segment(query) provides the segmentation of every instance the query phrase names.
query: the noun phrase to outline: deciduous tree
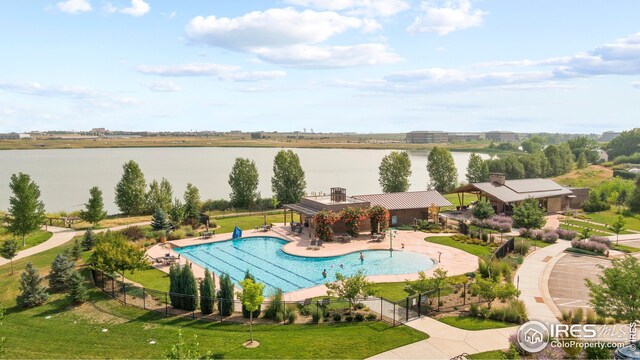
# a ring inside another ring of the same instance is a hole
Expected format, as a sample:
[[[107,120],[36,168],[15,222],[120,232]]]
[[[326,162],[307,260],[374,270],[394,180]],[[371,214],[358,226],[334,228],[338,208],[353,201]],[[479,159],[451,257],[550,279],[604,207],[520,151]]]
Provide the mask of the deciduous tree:
[[[513,214],[513,220],[515,228],[537,229],[542,228],[546,223],[546,210],[540,207],[537,199],[530,198],[525,200],[515,207]]]
[[[610,317],[620,321],[637,321],[640,317],[640,277],[640,263],[638,259],[632,256],[626,256],[622,258],[612,259],[612,267],[605,267],[601,265],[596,265],[602,270],[602,274],[598,276],[598,283],[587,279],[585,281],[586,285],[589,289],[591,298],[591,302],[597,314],[604,317]]]
[[[0,256],[10,261],[11,274],[13,275],[14,272],[13,267],[12,259],[18,254],[18,242],[12,239],[8,240],[4,241],[1,248],[0,249]]]
[[[199,223],[200,219],[200,196],[199,189],[191,183],[188,183],[184,194],[184,221],[195,227]]]
[[[123,166],[123,174],[121,179],[117,184],[115,190],[115,202],[122,213],[126,215],[141,215],[145,213],[147,209],[146,202],[146,182],[143,174],[139,166],[135,161],[132,160],[127,162]]]
[[[619,234],[625,230],[625,227],[626,223],[623,217],[622,216],[618,216],[615,222],[609,226],[609,228],[612,232],[616,234],[616,245],[618,245],[618,240]]]
[[[129,242],[125,236],[116,232],[108,231],[100,235],[96,242],[95,249],[90,259],[90,262],[94,268],[101,270],[109,274],[114,274],[120,271],[123,275],[127,271],[141,270],[149,266],[145,258],[145,250]]]
[[[640,213],[640,176],[639,174],[636,178],[635,183],[635,187],[632,192],[630,197],[627,200],[627,205],[630,211],[634,213]]]
[[[617,156],[624,155],[628,156],[640,151],[640,128],[635,128],[631,130],[624,131],[618,136],[613,139],[606,145],[606,149],[610,159],[617,157]]]
[[[453,158],[449,150],[439,147],[433,147],[429,153],[428,158],[427,169],[429,174],[430,180],[428,187],[436,190],[442,193],[446,193],[452,190],[456,186],[457,180],[457,172]]]
[[[384,156],[379,167],[379,183],[384,193],[405,192],[410,188],[409,178],[411,175],[411,163],[409,155],[406,151],[393,151],[387,155]]]
[[[247,278],[241,282],[242,292],[238,295],[244,307],[249,311],[250,315],[250,335],[251,343],[254,341],[253,336],[252,328],[253,318],[253,312],[257,310],[264,301],[263,291],[264,289],[264,284],[254,282],[251,278]]]
[[[230,197],[234,206],[245,209],[250,207],[255,204],[256,200],[259,198],[259,194],[257,190],[259,178],[258,171],[255,162],[244,158],[236,158],[234,165],[230,174],[228,182],[232,190]]]
[[[354,301],[363,297],[372,295],[375,293],[375,289],[371,285],[373,284],[367,280],[363,270],[359,269],[355,274],[349,277],[345,276],[340,273],[335,273],[336,281],[325,284],[327,288],[327,294],[330,296],[336,296],[349,302],[351,308],[353,308]]]
[[[485,182],[489,180],[489,170],[488,165],[477,153],[472,153],[469,158],[467,169],[467,173],[466,178],[469,183],[476,183]]]
[[[165,213],[169,211],[172,205],[173,196],[173,192],[172,187],[168,180],[163,177],[160,183],[156,180],[154,180],[150,183],[148,192],[146,193],[147,213],[153,213],[156,208],[161,208]]]
[[[271,179],[272,190],[279,203],[286,204],[297,203],[305,193],[306,186],[305,173],[301,166],[299,157],[293,150],[280,150],[274,158],[273,169],[274,174]]]
[[[494,215],[495,215],[495,211],[491,205],[488,201],[478,201],[472,210],[472,213],[474,217],[480,220],[484,220],[489,218]]]
[[[10,204],[9,211],[12,217],[8,229],[15,236],[21,237],[22,241],[22,247],[26,246],[26,236],[40,228],[45,220],[45,210],[43,202],[40,199],[40,190],[37,184],[31,180],[29,175],[21,173],[11,175],[11,180],[9,185],[12,192],[10,199]]]

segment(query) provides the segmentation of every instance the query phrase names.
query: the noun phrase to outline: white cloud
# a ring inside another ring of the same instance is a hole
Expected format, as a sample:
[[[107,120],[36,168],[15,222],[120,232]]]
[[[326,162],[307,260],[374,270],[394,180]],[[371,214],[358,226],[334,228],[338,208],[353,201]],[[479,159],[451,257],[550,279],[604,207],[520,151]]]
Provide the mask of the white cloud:
[[[163,81],[156,81],[143,84],[150,90],[156,92],[178,92],[182,91],[182,87],[174,82],[169,80]]]
[[[166,77],[184,77],[207,76],[217,77],[219,80],[228,81],[251,82],[269,80],[285,77],[287,72],[281,71],[243,71],[240,66],[209,63],[192,63],[169,66],[155,66],[141,65],[136,68],[138,72],[148,75],[156,75]]]
[[[631,85],[635,88],[640,89],[640,81],[634,81],[636,82],[632,82]]]
[[[151,10],[150,5],[143,0],[131,0],[130,6],[120,8],[116,6],[111,3],[106,3],[103,7],[103,11],[104,11],[110,14],[116,13],[120,13],[130,15],[136,17],[140,17],[146,14]]]
[[[86,87],[79,86],[57,85],[44,85],[37,82],[10,82],[0,81],[0,90],[28,95],[57,98],[67,98],[75,100],[82,104],[87,104],[91,106],[104,108],[108,107],[112,108],[123,105],[133,105],[138,103],[138,100],[130,97],[123,97],[110,93]]]
[[[377,23],[371,20],[367,21],[354,17],[343,16],[334,12],[318,12],[310,10],[298,11],[292,8],[283,9],[269,9],[265,11],[255,11],[236,18],[231,18],[211,16],[206,17],[200,16],[193,18],[186,27],[187,36],[194,42],[236,50],[246,51],[260,47],[271,47],[286,46],[307,43],[320,43],[335,35],[343,33],[351,29],[360,29],[366,31],[372,31]]]
[[[399,56],[390,50],[385,44],[361,44],[350,46],[326,46],[298,45],[280,48],[266,48],[256,49],[254,52],[260,59],[268,62],[283,65],[304,68],[336,68],[358,66],[367,66],[398,63],[402,60]]]
[[[407,30],[413,33],[422,32],[432,32],[443,35],[459,30],[463,30],[468,28],[481,26],[488,12],[473,8],[471,0],[446,0],[442,4],[432,1],[423,1],[422,6],[423,14],[415,18],[414,22],[409,26]]]
[[[285,2],[293,5],[309,7],[322,10],[339,11],[344,12],[349,15],[359,15],[373,17],[379,16],[384,17],[389,17],[406,10],[411,7],[406,1],[400,0],[285,0]]]
[[[92,7],[89,1],[85,0],[69,0],[65,1],[61,1],[56,4],[57,9],[62,12],[74,14],[82,12],[88,12],[92,10]]]
[[[306,68],[329,68],[386,64],[400,61],[400,57],[391,51],[385,44],[371,43],[338,46],[324,44],[331,38],[350,30],[358,30],[366,33],[380,29],[380,24],[374,20],[342,15],[330,11],[296,10],[292,8],[285,8],[252,12],[236,18],[219,18],[214,16],[193,18],[186,28],[187,37],[193,42],[254,54],[260,60],[281,65]]]

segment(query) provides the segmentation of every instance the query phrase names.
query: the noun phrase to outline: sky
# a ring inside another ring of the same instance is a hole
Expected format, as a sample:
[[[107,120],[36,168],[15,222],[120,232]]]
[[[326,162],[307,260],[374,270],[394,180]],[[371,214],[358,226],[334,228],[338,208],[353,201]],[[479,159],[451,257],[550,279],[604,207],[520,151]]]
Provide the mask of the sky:
[[[640,1],[548,0],[275,0],[163,0],[82,0],[48,1],[0,0],[0,132],[59,130],[82,131],[101,126],[111,130],[150,131],[254,131],[377,132],[404,132],[413,130],[596,133],[625,130],[640,125]]]

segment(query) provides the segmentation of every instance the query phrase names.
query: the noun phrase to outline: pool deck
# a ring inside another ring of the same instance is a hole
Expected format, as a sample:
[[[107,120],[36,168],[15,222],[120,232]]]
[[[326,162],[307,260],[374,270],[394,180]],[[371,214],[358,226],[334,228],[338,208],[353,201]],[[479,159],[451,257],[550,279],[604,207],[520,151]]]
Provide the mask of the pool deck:
[[[389,250],[389,240],[378,242],[372,242],[369,235],[362,234],[359,239],[344,243],[333,242],[325,243],[319,248],[311,246],[311,239],[306,231],[302,234],[293,233],[283,224],[277,224],[272,230],[264,232],[249,230],[243,231],[243,237],[274,237],[286,239],[289,243],[283,246],[283,251],[292,255],[311,257],[323,257],[336,256],[366,250]],[[445,235],[410,231],[398,231],[393,240],[393,249],[408,251],[425,254],[435,260],[436,266],[424,272],[430,276],[436,268],[441,268],[448,271],[448,275],[458,275],[475,271],[477,267],[477,257],[455,248],[423,241],[425,237]],[[147,255],[153,258],[161,257],[168,253],[177,257],[178,255],[174,248],[231,240],[232,233],[225,233],[213,237],[209,239],[193,238],[177,240],[155,245],[147,251]],[[286,301],[298,301],[308,298],[326,295],[327,288],[322,285],[286,293],[284,296]],[[405,280],[413,280],[418,278],[418,273],[413,274],[393,275],[379,275],[367,276],[371,282],[401,282]],[[204,269],[195,263],[191,265],[195,276],[200,278],[204,277]],[[165,272],[169,272],[169,265],[153,265],[158,269]],[[185,264],[186,260],[181,256],[180,263]]]

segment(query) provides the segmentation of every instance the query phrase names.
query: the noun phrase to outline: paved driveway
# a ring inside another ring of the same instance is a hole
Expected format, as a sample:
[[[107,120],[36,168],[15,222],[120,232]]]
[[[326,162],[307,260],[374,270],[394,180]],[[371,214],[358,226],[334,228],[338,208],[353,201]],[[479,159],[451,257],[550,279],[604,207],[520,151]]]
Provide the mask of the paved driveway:
[[[566,254],[555,264],[550,275],[548,285],[549,291],[552,299],[560,311],[571,311],[580,308],[588,308],[589,292],[584,282],[585,278],[597,281],[597,275],[602,272],[596,265],[600,264],[607,267],[610,266],[610,261],[593,257],[570,254]]]

